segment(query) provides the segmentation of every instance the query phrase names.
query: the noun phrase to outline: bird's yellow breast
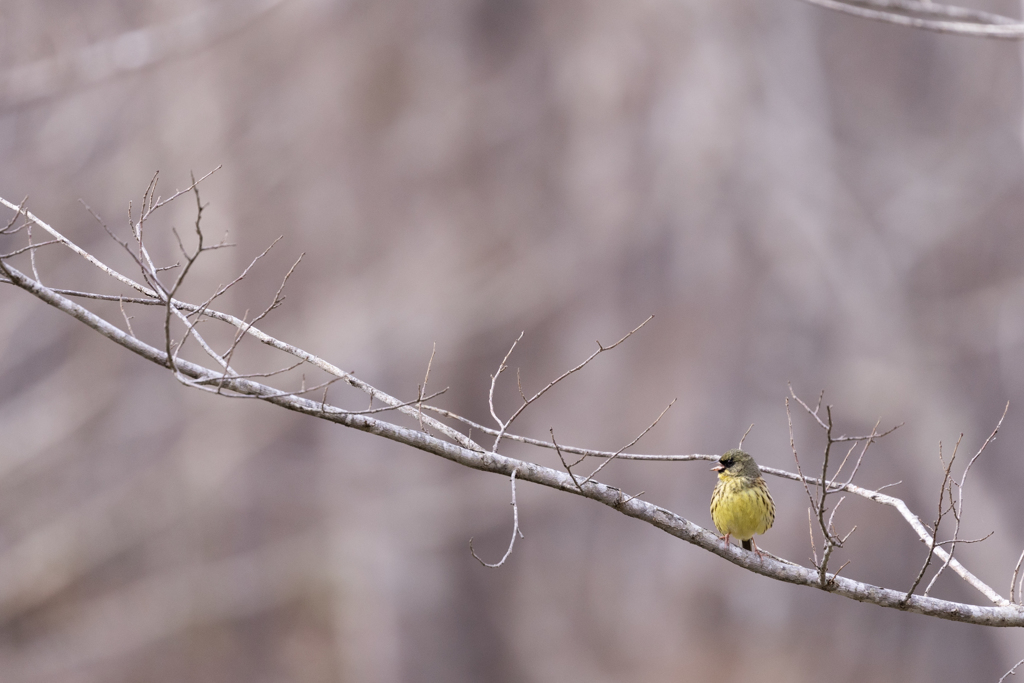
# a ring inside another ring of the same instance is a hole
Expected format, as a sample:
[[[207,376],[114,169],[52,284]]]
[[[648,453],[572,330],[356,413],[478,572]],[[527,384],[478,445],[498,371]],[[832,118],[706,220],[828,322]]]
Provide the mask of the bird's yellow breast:
[[[762,534],[770,528],[774,520],[774,506],[763,480],[740,477],[725,477],[721,476],[712,496],[711,510],[712,520],[720,533],[729,534],[739,540],[748,540],[756,534]]]

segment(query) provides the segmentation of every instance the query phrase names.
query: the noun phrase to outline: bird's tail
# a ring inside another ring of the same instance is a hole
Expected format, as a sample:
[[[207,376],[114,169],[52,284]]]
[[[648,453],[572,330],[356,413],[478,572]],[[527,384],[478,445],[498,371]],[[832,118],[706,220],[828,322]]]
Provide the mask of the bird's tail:
[[[751,539],[747,539],[742,541],[742,548],[749,551],[752,550],[752,543]]]

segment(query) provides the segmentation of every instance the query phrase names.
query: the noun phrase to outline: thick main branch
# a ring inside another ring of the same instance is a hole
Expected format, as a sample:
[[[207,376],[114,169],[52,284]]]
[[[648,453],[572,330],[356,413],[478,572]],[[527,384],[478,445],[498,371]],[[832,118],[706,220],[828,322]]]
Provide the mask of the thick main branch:
[[[672,512],[594,480],[578,486],[568,474],[533,463],[510,458],[494,452],[476,450],[363,414],[356,414],[292,394],[283,394],[278,390],[250,379],[223,376],[221,372],[179,358],[177,364],[179,372],[197,381],[220,381],[227,390],[266,401],[287,409],[317,417],[392,440],[444,458],[464,466],[510,477],[515,470],[519,479],[590,499],[663,530],[675,537],[700,547],[750,571],[784,582],[821,588],[817,570],[768,558],[759,558],[737,547],[723,545],[717,535]],[[831,575],[827,584],[829,591],[856,600],[944,619],[993,626],[1024,626],[1024,607],[1015,605],[979,606],[914,595],[906,600],[903,592]],[[3,268],[13,283],[54,307],[74,317],[108,338],[163,368],[169,364],[166,353],[130,335],[79,305],[28,277],[8,264]]]

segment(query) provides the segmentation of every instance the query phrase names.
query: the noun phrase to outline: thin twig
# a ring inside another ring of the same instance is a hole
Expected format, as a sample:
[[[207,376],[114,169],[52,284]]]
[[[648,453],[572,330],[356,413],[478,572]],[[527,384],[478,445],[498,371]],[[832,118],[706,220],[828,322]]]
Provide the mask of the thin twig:
[[[436,352],[436,342],[434,342],[426,370],[424,380],[422,385],[418,387],[418,395],[419,399],[417,403],[418,416],[417,417],[421,431],[423,431],[422,414],[422,408],[423,394],[426,390],[433,359]]]
[[[517,535],[521,538],[525,538],[519,527],[518,518],[518,512],[515,487],[518,468],[513,470],[510,476],[511,481],[513,517],[514,525],[511,540],[508,548],[505,554],[500,561],[494,564],[490,564],[486,562],[477,555],[473,549],[473,539],[470,538],[469,545],[472,556],[480,562],[484,566],[490,568],[497,568],[504,564],[512,552]]]
[[[808,484],[808,479],[803,475],[796,449],[793,429],[793,425],[788,396],[785,402],[791,449],[796,463],[799,480],[803,485],[810,504],[813,508],[816,504],[815,498],[811,493]],[[812,544],[813,542],[813,533],[812,535]]]
[[[874,443],[874,439],[869,439],[863,442],[861,452],[850,475],[847,479],[846,483],[851,483],[859,470],[865,455],[871,444]],[[879,418],[872,430],[872,435],[877,435],[878,439],[886,434],[877,433],[877,429],[881,419]],[[891,429],[888,434],[903,425],[902,422]],[[835,476],[842,470],[842,463],[841,465]],[[845,458],[843,463],[845,465]]]
[[[874,429],[871,434],[860,436],[848,436],[844,435],[832,438],[833,443],[856,441],[876,440],[888,435],[904,425],[900,423],[882,433],[877,433]],[[828,430],[829,426],[820,418],[819,413],[824,390],[819,396],[818,405],[813,410],[801,399],[796,395],[791,385],[787,385],[791,396],[798,401],[808,414],[814,418],[822,428]]]
[[[620,502],[618,503],[617,507],[623,505],[640,496],[646,494],[646,491],[640,491],[639,493],[629,496]]]
[[[562,452],[556,440],[553,431],[551,427],[550,431],[552,443],[566,471],[569,475],[576,487],[581,492],[583,492],[582,486],[577,479],[575,474],[571,471],[571,467],[566,462],[562,454]]]
[[[26,217],[26,221],[16,228],[14,227],[25,210],[24,207],[28,199],[26,196],[15,209],[15,213],[7,223],[3,229],[0,229],[0,235],[14,235],[22,229],[30,225],[30,221]],[[5,205],[9,205],[9,203],[5,201]]]
[[[1023,549],[1021,555],[1016,564],[1010,584],[1010,595],[1009,599],[1011,603],[1015,601],[1015,586],[1022,563],[1024,563],[1024,551]],[[1018,602],[1024,596],[1018,595]]]
[[[119,296],[119,307],[125,322],[127,328],[129,332],[133,337],[136,336],[132,328],[131,323],[132,316],[128,315],[124,308],[124,302]]]
[[[829,487],[826,485],[821,487],[817,507],[817,516],[819,527],[823,535],[823,548],[822,559],[819,569],[820,582],[823,588],[829,585],[826,579],[828,563],[837,544],[835,539],[824,519],[826,507],[826,498],[830,492]],[[821,481],[827,481],[830,456],[832,446],[836,442],[832,435],[833,425],[833,419],[831,411],[831,405],[826,405],[827,425],[825,429],[826,433],[826,441],[822,466]]]
[[[939,5],[931,2],[914,2],[891,0],[856,0],[857,4],[835,0],[803,0],[809,4],[867,19],[908,27],[967,36],[1007,39],[1019,39],[1024,36],[1024,24],[1007,17],[974,11],[959,7]],[[903,9],[917,12],[974,19],[976,21],[955,21],[927,19],[863,7],[857,5]]]
[[[923,564],[914,582],[908,591],[904,601],[908,600],[922,579],[935,553],[937,537],[944,514],[948,510],[944,506],[944,500],[947,493],[947,486],[952,478],[951,471],[963,436],[962,432],[957,441],[948,464],[943,460],[941,441],[939,445],[939,460],[944,465],[943,472],[943,480],[940,486],[937,515],[936,519],[932,526],[932,535],[929,545],[929,551]],[[945,564],[952,560],[952,553],[945,558]],[[938,571],[929,584],[931,586],[938,574]],[[950,505],[954,504],[950,493]]]
[[[488,400],[490,412],[493,418],[499,424],[499,430],[491,450],[496,453],[505,430],[518,413],[504,423],[498,416],[494,404],[494,394],[497,380],[501,373],[507,369],[507,362],[519,341],[523,338],[525,331],[521,331],[520,334],[513,343],[499,365],[499,367],[495,374],[491,376],[491,382],[488,396]]]
[[[1007,402],[1003,412],[994,429],[968,463],[957,485],[957,501],[952,500],[952,485],[957,482],[950,482],[948,494],[949,510],[954,514],[954,530],[949,549],[949,556],[932,578],[922,595],[928,596],[930,590],[940,575],[952,560],[957,542],[965,542],[959,540],[959,535],[964,505],[963,494],[967,477],[971,467],[995,438],[1008,412],[1009,402]]]
[[[840,573],[845,567],[849,565],[852,560],[848,560],[842,564],[839,569],[837,569],[835,573],[832,575],[832,579],[834,582],[834,579],[838,577]]]
[[[834,536],[836,534],[833,523],[833,519],[835,515],[842,503],[847,497],[844,496],[840,498],[838,503],[833,507],[829,517],[828,524],[827,524],[830,531]]]
[[[42,282],[37,268],[35,247],[33,247],[32,238],[32,225],[30,222],[27,226],[27,238],[29,243],[30,257],[30,263],[33,274],[37,282]],[[44,242],[43,245],[47,244],[51,244],[54,242],[50,241],[48,242]]]
[[[1002,683],[1007,677],[1011,675],[1015,675],[1015,670],[1024,663],[1024,659],[1022,659],[1001,677],[997,683]]]
[[[640,460],[669,462],[700,461],[716,461],[720,458],[720,454],[693,454],[677,455],[655,454],[632,454],[623,452],[617,456],[615,451],[604,451],[564,445],[558,445],[562,452],[589,457],[607,458],[615,456],[622,460]],[[496,435],[498,431],[475,422],[450,411],[436,406],[424,405],[424,409],[460,422],[473,429],[477,429],[491,436]],[[555,450],[552,443],[506,432],[502,438],[525,444]]]
[[[301,360],[287,367],[272,371],[256,373],[241,374],[237,373],[230,375],[226,375],[226,377],[241,379],[243,378],[248,379],[259,377],[266,378],[276,376],[290,371],[304,364],[306,362]],[[225,378],[223,377],[214,380],[210,380],[210,382],[221,381]],[[303,389],[301,393],[303,393],[307,390]],[[339,378],[333,378],[336,380]]]
[[[677,399],[673,399],[652,423],[627,445],[622,448],[619,452],[602,462],[580,485],[581,486],[592,480],[600,471],[626,449],[634,445],[655,426],[656,426],[665,413],[670,409]]]
[[[737,448],[741,450],[746,437],[752,429],[755,423],[751,423],[751,424],[744,433],[739,442]]]
[[[990,531],[989,533],[982,537],[974,539],[949,539],[935,543],[937,546],[941,546],[949,544],[971,544],[983,542],[994,535],[995,531]]]
[[[401,408],[418,404],[444,394],[449,390],[448,386],[446,388],[429,395],[396,405],[388,405],[378,408],[373,408],[360,411],[345,411],[354,415],[366,415],[382,413],[401,409]],[[336,380],[341,378],[334,378]]]
[[[266,308],[244,327],[238,329],[228,350],[225,354],[226,361],[230,364],[235,351],[248,330],[254,325],[283,303],[284,299],[282,292],[289,279],[303,258],[304,252],[289,269],[282,280],[270,303]],[[272,247],[283,238],[279,237],[263,252],[253,260],[240,276],[209,299],[203,305],[203,310],[199,312],[198,319],[212,300],[243,279],[260,258],[267,254]],[[247,310],[243,320],[248,316]]]
[[[814,529],[813,522],[813,507],[808,507],[807,511],[808,513],[808,522],[810,543],[812,551],[812,562],[814,567],[818,569],[819,564],[813,530]]]
[[[523,332],[515,341],[499,367],[498,371],[492,378],[489,400],[492,416],[498,423],[500,428],[492,450],[496,452],[506,430],[523,411],[553,387],[572,374],[582,369],[603,352],[612,350],[621,344],[652,320],[655,316],[651,315],[636,327],[610,346],[604,346],[597,340],[598,349],[576,366],[566,371],[561,375],[549,383],[530,398],[525,400],[513,414],[504,422],[497,417],[493,404],[493,395],[496,379],[507,368],[506,363],[516,345],[523,338]]]
[[[36,249],[61,242],[58,240],[51,240],[40,243],[31,243],[27,246],[15,250],[15,251],[4,254],[0,254],[0,258],[10,258],[26,252],[30,252],[32,263],[32,269],[35,271],[34,255]],[[38,274],[34,272],[34,275],[38,275]]]

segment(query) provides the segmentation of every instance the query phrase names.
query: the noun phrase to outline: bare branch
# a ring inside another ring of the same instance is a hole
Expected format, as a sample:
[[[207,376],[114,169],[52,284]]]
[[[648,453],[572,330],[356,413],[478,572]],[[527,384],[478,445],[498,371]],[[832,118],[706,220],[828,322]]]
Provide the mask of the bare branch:
[[[871,438],[862,442],[862,448],[857,460],[851,473],[847,479],[846,483],[852,483],[861,465],[865,455],[868,449],[875,439]],[[880,438],[894,431],[904,423],[897,425],[885,433],[877,433],[877,429],[881,418],[879,418],[872,430],[872,436]],[[845,464],[846,460],[845,457],[835,475],[836,477]],[[848,451],[847,457],[850,455]]]
[[[961,433],[950,461],[944,468],[943,482],[940,486],[937,516],[932,528],[932,535],[927,556],[920,570],[907,594],[905,599],[909,600],[910,597],[916,589],[926,572],[935,552],[937,536],[944,513],[943,501],[946,493],[946,487],[951,475],[952,466],[956,456],[957,449],[963,436]],[[942,463],[941,448],[941,441],[939,447],[939,458]],[[946,564],[952,559],[952,555],[947,555]]]
[[[520,335],[514,341],[500,364],[498,369],[494,375],[492,375],[488,398],[490,413],[499,426],[499,430],[491,450],[496,452],[500,443],[500,441],[506,428],[516,416],[518,412],[507,422],[503,422],[497,415],[494,403],[494,393],[497,380],[501,373],[507,369],[507,362],[519,341],[523,338],[525,331],[521,331]]]
[[[815,419],[821,427],[827,430],[828,426],[820,417],[818,413],[820,409],[824,391],[822,391],[819,397],[818,403],[813,410],[801,399],[796,395],[791,385],[787,383],[791,397],[800,403],[807,413]]]
[[[434,342],[426,370],[424,380],[422,385],[418,387],[418,395],[419,399],[417,402],[418,420],[421,430],[423,430],[422,415],[422,410],[423,394],[426,390],[433,359],[436,352],[436,342]]]
[[[902,426],[904,423],[900,423],[882,433],[878,433],[873,429],[871,434],[860,436],[832,436],[830,440],[834,443],[854,441],[872,441],[886,436]],[[813,410],[801,399],[796,395],[791,385],[787,384],[791,397],[798,401],[808,414],[812,416],[822,429],[829,430],[829,425],[821,419],[819,413],[824,392],[823,390],[819,396],[817,407]]]
[[[582,482],[581,486],[587,483],[607,465],[626,449],[634,445],[655,426],[676,401],[678,399],[673,399],[652,423],[635,438],[618,452],[603,462]]]
[[[283,236],[279,236],[262,252],[254,258],[238,276],[226,285],[222,286],[201,305],[204,309],[238,283],[243,280],[262,258],[268,254],[283,238]],[[252,321],[252,325],[259,320],[276,307],[282,302],[281,293],[287,281],[305,254],[300,254],[298,259],[289,270],[286,274],[274,297],[270,306],[260,315]]]
[[[812,563],[815,568],[819,567],[819,562],[816,550],[815,538],[814,537],[813,514],[813,506],[807,508],[808,516],[808,523],[810,543],[812,552]]]
[[[963,510],[963,493],[967,476],[971,467],[984,451],[989,444],[994,440],[1010,407],[1008,401],[996,426],[968,463],[957,486],[958,492],[957,502],[953,500],[952,491],[953,480],[947,485],[947,489],[949,510],[953,513],[955,522],[953,536],[949,543],[949,556],[932,578],[924,592],[926,597],[939,576],[952,560],[957,542],[967,542],[958,540]],[[960,443],[959,438],[954,453],[954,457]],[[973,542],[977,542],[989,537],[991,533],[985,537]],[[949,465],[952,466],[952,457]],[[941,492],[940,494],[940,507],[941,505]],[[935,526],[937,531],[938,521]]]
[[[834,573],[833,578],[834,578],[838,577],[840,573],[844,568],[850,564],[852,560],[848,560],[842,564],[838,570]]]
[[[400,409],[407,406],[418,405],[423,401],[429,400],[446,393],[449,388],[447,387],[430,395],[425,396],[403,403],[396,405],[388,405],[378,408],[370,408],[360,411],[345,411],[351,414],[365,414],[365,415],[382,413]],[[336,381],[341,378],[335,378],[331,381]]]
[[[903,500],[881,493],[877,490],[870,490],[851,484],[847,484],[839,489],[896,509],[925,544],[930,544],[932,536],[918,516],[913,513]],[[995,604],[999,606],[1010,605],[1008,601],[974,575],[955,559],[950,559],[949,567]],[[770,467],[763,466],[759,467],[763,473],[795,481],[801,481],[801,475]],[[944,560],[948,557],[948,552],[936,545],[934,553]],[[804,479],[808,483],[820,486],[821,481],[808,477]],[[830,481],[828,486],[834,486],[840,483]],[[901,599],[906,594],[901,592]]]
[[[30,252],[32,259],[31,265],[35,272],[35,265],[34,254],[36,249],[57,243],[59,243],[59,240],[52,240],[40,243],[31,243],[31,236],[29,233],[29,238],[30,242],[28,246],[16,250],[5,254],[0,254],[0,258],[10,258],[26,252]],[[38,278],[38,273],[34,273],[37,278]]]
[[[619,503],[618,505],[623,505],[636,498],[646,493],[646,491],[640,491],[639,493],[629,496]]]
[[[833,521],[835,515],[842,503],[846,498],[846,496],[842,496],[839,501],[833,508],[830,514],[827,525],[828,529],[831,534],[835,535],[835,531]]]
[[[119,307],[125,322],[127,328],[129,332],[133,337],[136,336],[131,326],[131,322],[132,316],[128,315],[124,308],[124,301],[119,296]]]
[[[14,235],[29,224],[28,220],[17,227],[13,227],[16,225],[24,210],[25,203],[27,202],[27,197],[15,208],[15,213],[8,222],[3,229],[0,229],[0,235]]]
[[[226,361],[229,365],[235,351],[249,328],[269,314],[273,310],[282,304],[284,300],[282,292],[289,279],[305,255],[301,254],[296,261],[286,273],[271,302],[265,309],[244,327],[237,330],[234,338],[228,350],[225,354]],[[276,243],[284,237],[279,237],[259,255],[249,265],[233,282],[221,289],[203,304],[203,310],[197,312],[199,317],[204,313],[207,307],[217,297],[224,293],[232,286],[243,279],[257,262],[270,251]],[[247,318],[248,310],[242,319]]]
[[[595,480],[582,487],[576,486],[572,475],[489,452],[481,452],[436,438],[415,429],[408,429],[367,416],[323,411],[320,402],[280,393],[253,380],[230,378],[225,385],[232,391],[264,400],[284,408],[326,419],[415,447],[472,468],[510,476],[515,469],[518,478],[584,496],[637,518],[751,571],[780,580],[801,585],[821,586],[817,570],[779,561],[771,557],[758,558],[735,547],[726,547],[718,541],[717,535],[665,509],[635,498],[623,505],[622,492]],[[1024,610],[1005,601],[1005,605],[985,607],[919,596],[903,603],[904,593],[829,574],[826,578],[828,591],[854,599],[951,620],[994,625],[1024,625]],[[4,262],[0,266],[16,285],[81,321],[117,343],[157,364],[166,366],[168,361],[164,352],[128,335],[80,306],[42,286]],[[219,378],[221,374],[185,360],[179,360],[179,372],[196,380]],[[874,500],[882,499],[886,496],[872,492]],[[415,415],[415,407],[408,407],[409,411]]]
[[[229,314],[172,299],[175,308],[182,311],[199,312],[203,315],[229,324],[256,338],[262,343],[294,356],[330,374],[343,379],[346,383],[367,393],[371,401],[375,398],[386,404],[395,405],[403,403],[364,381],[311,353],[275,338],[247,322]],[[130,300],[124,297],[125,302],[163,305],[163,301],[156,291],[138,283],[107,266],[30,212],[0,197],[0,203],[15,211],[48,232],[67,247],[116,280],[143,294],[147,299]],[[478,452],[485,452],[484,448],[465,435],[434,419],[424,417],[424,422],[457,444]],[[117,296],[108,297],[83,293],[76,293],[72,295],[114,301],[119,300]],[[417,415],[416,409],[405,405],[399,410]],[[201,182],[208,174],[196,182]],[[55,290],[47,290],[56,294]]]
[[[497,568],[504,564],[510,555],[513,549],[517,534],[521,538],[525,538],[519,527],[518,518],[518,510],[516,501],[515,480],[518,469],[513,469],[510,477],[511,481],[513,517],[514,525],[511,540],[508,548],[505,554],[500,561],[494,564],[487,563],[478,556],[473,549],[473,540],[471,537],[469,543],[472,556],[480,562],[484,566],[490,568]]]
[[[175,300],[173,293],[182,280],[181,272],[170,289],[163,288],[142,242],[145,220],[165,202],[156,195],[156,176],[144,196],[140,218],[133,224],[144,275],[157,283],[158,289],[135,287],[146,297],[157,300],[167,311],[188,325],[188,334],[204,345],[195,328],[200,320],[219,320],[234,326],[241,336],[248,335],[326,371],[334,377],[368,393],[371,407],[361,415],[326,404],[326,384],[322,401],[310,400],[297,394],[309,392],[303,377],[302,392],[288,392],[254,381],[258,375],[239,376],[228,367],[218,370],[175,357],[182,346],[166,343],[164,350],[148,345],[121,330],[0,260],[0,268],[10,282],[85,323],[108,338],[155,363],[171,368],[180,381],[205,391],[224,391],[230,396],[252,398],[382,436],[480,470],[503,474],[512,478],[514,522],[513,539],[501,563],[509,557],[519,528],[514,486],[518,478],[589,498],[642,520],[750,570],[779,580],[822,588],[854,599],[955,620],[1004,625],[1024,625],[1024,611],[1004,600],[962,568],[931,534],[931,551],[988,596],[995,595],[996,607],[983,607],[919,596],[854,581],[826,571],[830,552],[850,536],[838,539],[833,520],[843,499],[826,516],[826,496],[842,490],[897,507],[913,528],[926,531],[918,518],[911,519],[903,501],[834,480],[829,471],[830,447],[841,440],[862,443],[860,459],[873,440],[881,437],[876,426],[867,437],[836,437],[832,432],[833,420],[829,405],[826,422],[821,414],[821,397],[816,408],[804,407],[825,429],[828,442],[820,480],[789,473],[778,474],[802,482],[808,492],[810,483],[822,489],[814,507],[826,542],[824,554],[812,569],[770,557],[749,561],[739,549],[722,547],[715,534],[663,509],[593,479],[611,459],[629,457],[625,452],[661,420],[661,416],[626,447],[614,453],[578,450],[585,458],[594,453],[608,459],[582,482],[570,469],[551,429],[552,444],[566,472],[484,451],[467,437],[425,415],[430,397],[424,396],[430,368],[413,401],[401,402],[315,356],[265,335],[246,320]],[[601,346],[585,362],[561,375],[530,398],[520,389],[524,402],[506,422],[497,418],[493,397],[497,376],[506,368],[512,348],[493,379],[490,395],[492,414],[499,424],[497,443],[507,435],[508,426],[523,409],[559,381],[578,370],[604,350],[610,350],[634,333],[638,327],[610,347]],[[439,439],[421,429],[411,429],[379,420],[367,413],[397,410],[442,431],[452,442]],[[939,509],[960,516],[965,476],[953,484],[960,489],[955,506],[950,483],[944,484]],[[678,456],[636,456],[636,459],[705,460],[716,456],[682,455]],[[202,242],[187,258],[195,259],[206,247]],[[388,407],[373,409],[373,399],[377,398]],[[950,548],[963,541],[955,535]],[[196,191],[197,211],[203,208]],[[769,475],[781,472],[762,467]],[[844,464],[853,453],[852,447],[847,453]]]
[[[28,248],[30,253],[30,263],[34,278],[38,281],[41,282],[37,267],[35,247],[32,241],[32,224],[28,223],[26,229],[29,246]],[[50,241],[38,246],[44,246],[47,244],[52,244],[54,241]]]
[[[566,471],[572,480],[578,490],[582,493],[583,489],[575,474],[571,470],[571,466],[567,464],[562,454],[562,451],[557,443],[553,431],[552,427],[550,431],[552,443]]]
[[[1015,675],[1016,669],[1024,663],[1024,659],[1018,661],[1014,666],[1001,677],[997,683],[1002,683],[1007,677],[1011,675]]]
[[[793,429],[793,425],[788,396],[785,402],[788,425],[791,448],[797,468],[799,480],[803,485],[812,509],[816,504],[815,498],[811,493],[808,484],[808,479],[803,475],[796,449]],[[812,533],[812,547],[813,545],[813,531]]]
[[[1014,569],[1013,575],[1011,579],[1009,597],[1010,603],[1015,602],[1015,586],[1022,563],[1024,563],[1024,551],[1023,549],[1021,555]],[[1024,597],[1018,593],[1018,597],[1017,601]]]
[[[496,451],[507,427],[531,404],[564,379],[587,366],[591,361],[603,352],[612,350],[621,344],[652,320],[654,316],[650,315],[647,319],[610,346],[604,346],[597,340],[598,349],[578,365],[566,371],[561,375],[549,383],[530,398],[525,400],[507,421],[503,422],[496,415],[493,404],[493,394],[496,381],[501,372],[507,369],[506,363],[517,343],[522,339],[523,333],[519,335],[500,365],[497,373],[492,377],[490,397],[491,414],[501,427],[497,436],[492,450]]]
[[[739,442],[737,448],[741,450],[746,437],[752,429],[755,423],[751,423],[751,424],[744,433]]]
[[[825,405],[826,413],[823,420],[821,413],[824,391],[819,394],[818,401],[813,409],[795,393],[792,386],[788,385],[790,396],[786,400],[787,421],[791,448],[797,468],[797,479],[802,482],[811,507],[816,513],[818,527],[822,535],[822,552],[819,564],[814,542],[813,524],[811,531],[812,550],[822,589],[829,590],[832,585],[827,583],[829,561],[835,549],[841,548],[856,527],[840,538],[833,522],[842,498],[825,519],[828,496],[846,489],[858,472],[867,450],[874,441],[894,431],[901,425],[897,425],[886,432],[878,433],[878,421],[867,436],[835,436],[831,405]],[[795,444],[792,417],[789,402],[790,397],[797,401],[824,431],[826,439],[823,456],[820,479],[815,480],[804,476]],[[844,442],[851,444],[835,472],[829,475],[832,446]],[[858,444],[861,444],[861,451],[846,483],[836,483],[835,479],[845,466]],[[810,493],[809,482],[815,482],[815,494]]]
[[[1004,410],[995,427],[968,463],[962,474],[958,487],[958,503],[956,507],[956,513],[959,518],[963,508],[963,493],[967,476],[975,461],[980,457],[987,447],[996,437],[1008,412],[1009,406],[1009,402],[1004,406]]]
[[[290,371],[304,364],[301,360],[287,367],[272,371],[260,373],[238,374],[229,375],[230,377],[241,378],[254,378],[258,377],[267,378],[282,374]],[[298,393],[304,393],[308,390],[302,389],[304,390]],[[222,381],[225,377],[221,377],[218,381]]]
[[[993,536],[995,532],[992,531],[982,537],[974,539],[950,539],[939,542],[935,545],[940,546],[952,544],[970,544],[982,542]]]
[[[616,455],[616,452],[581,448],[573,446],[559,445],[559,449],[564,453],[570,453],[587,457],[595,457],[608,458],[614,456],[622,460],[641,460],[671,462],[679,462],[700,460],[705,461],[717,461],[721,455],[706,454],[667,455],[663,454],[637,454],[623,453]],[[447,410],[436,406],[424,405],[424,409],[460,422],[470,427],[481,431],[489,435],[495,435],[499,432]],[[505,432],[503,439],[554,450],[555,446],[552,443]]]
[[[1008,17],[929,2],[914,2],[910,0],[850,0],[845,2],[837,0],[802,0],[809,4],[862,18],[908,27],[967,36],[1008,39],[1019,39],[1024,37],[1024,24]],[[969,19],[974,21],[959,21],[927,19],[894,12],[870,8],[879,7],[932,15]]]
[[[153,202],[153,196],[155,192],[156,182],[156,175],[152,186],[152,190],[148,191],[149,203],[149,207],[146,213],[149,215],[163,206],[172,202],[180,196],[194,191],[198,185],[210,177],[221,169],[222,165],[217,166],[196,180],[193,174],[191,184],[183,189],[177,191],[166,199],[157,198],[155,204]],[[197,200],[198,202],[198,195],[196,195]]]

